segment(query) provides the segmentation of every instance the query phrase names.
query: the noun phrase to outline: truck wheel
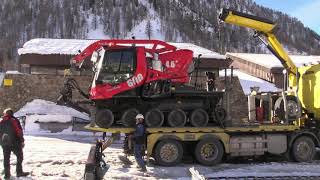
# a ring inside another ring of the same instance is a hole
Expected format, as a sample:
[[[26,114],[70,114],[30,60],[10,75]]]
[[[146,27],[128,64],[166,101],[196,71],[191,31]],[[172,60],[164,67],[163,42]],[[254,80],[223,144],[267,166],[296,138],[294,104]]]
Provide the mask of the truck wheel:
[[[149,127],[161,127],[164,121],[164,116],[163,111],[162,113],[159,109],[155,108],[156,109],[152,109],[147,112],[145,116],[145,124]]]
[[[107,109],[100,109],[96,111],[95,121],[98,126],[102,128],[107,128],[111,126],[113,124],[114,120],[114,116],[111,110]]]
[[[134,126],[136,122],[135,123],[135,119],[136,115],[140,112],[138,110],[134,108],[129,108],[131,109],[127,109],[122,115],[121,118],[121,122],[122,122],[124,126],[130,127]]]
[[[177,164],[181,162],[183,155],[183,148],[180,142],[176,140],[170,139],[164,139],[166,140],[162,140],[156,145],[155,149],[155,153],[154,156],[155,160],[159,165],[166,166],[172,166]]]
[[[220,163],[224,154],[224,150],[223,146],[219,140],[214,138],[205,138],[207,139],[203,139],[198,142],[195,149],[195,156],[198,162],[199,162],[204,165],[209,166],[214,165]]]
[[[300,162],[308,162],[312,161],[315,155],[315,146],[314,142],[311,138],[306,136],[302,136],[302,137],[297,138],[294,142],[292,146],[292,155],[295,161]]]
[[[204,127],[208,124],[209,118],[208,114],[205,110],[198,108],[200,109],[197,109],[193,111],[192,112],[190,116],[190,122],[192,126],[197,127]]]
[[[183,127],[186,123],[187,118],[185,112],[183,110],[179,109],[174,109],[176,110],[172,110],[168,115],[168,119],[167,119],[169,126],[174,127]]]
[[[290,120],[294,120],[300,117],[301,116],[301,112],[299,112],[298,103],[298,101],[296,97],[294,96],[286,96],[287,103],[288,109],[288,119]],[[285,119],[284,102],[282,97],[279,97],[276,101],[274,106],[277,117],[279,117],[280,120],[284,120]]]

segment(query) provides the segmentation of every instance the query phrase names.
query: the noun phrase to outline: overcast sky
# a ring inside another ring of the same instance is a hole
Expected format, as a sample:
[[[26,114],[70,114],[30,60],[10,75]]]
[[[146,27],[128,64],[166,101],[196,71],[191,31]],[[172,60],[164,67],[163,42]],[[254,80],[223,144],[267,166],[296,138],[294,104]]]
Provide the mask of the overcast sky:
[[[316,32],[320,35],[320,0],[255,0],[256,3],[260,5],[274,9],[289,14],[289,15],[297,18],[306,26],[310,28]]]

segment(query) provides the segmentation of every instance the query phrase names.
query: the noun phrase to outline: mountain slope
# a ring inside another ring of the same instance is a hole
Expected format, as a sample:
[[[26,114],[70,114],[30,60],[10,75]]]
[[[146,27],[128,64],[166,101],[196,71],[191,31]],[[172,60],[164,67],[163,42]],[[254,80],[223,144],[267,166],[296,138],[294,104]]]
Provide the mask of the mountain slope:
[[[130,38],[135,35],[138,38],[147,38],[160,39],[168,41],[185,42],[190,42],[223,53],[227,51],[238,52],[242,52],[263,53],[268,51],[258,41],[252,37],[252,31],[247,29],[229,25],[220,24],[217,17],[222,7],[230,8],[268,18],[277,22],[281,29],[276,33],[280,40],[289,51],[293,53],[304,54],[320,54],[320,36],[308,28],[305,28],[301,22],[285,14],[260,6],[249,0],[245,1],[239,0],[228,1],[224,0],[201,0],[197,1],[189,0],[114,0],[110,1],[90,0],[35,0],[31,1],[25,0],[19,0],[15,1],[7,0],[3,0],[0,4],[0,51],[7,52],[10,59],[15,59],[17,48],[21,47],[29,39],[42,37],[51,38],[76,38],[83,39],[87,38],[91,39],[110,38]]]

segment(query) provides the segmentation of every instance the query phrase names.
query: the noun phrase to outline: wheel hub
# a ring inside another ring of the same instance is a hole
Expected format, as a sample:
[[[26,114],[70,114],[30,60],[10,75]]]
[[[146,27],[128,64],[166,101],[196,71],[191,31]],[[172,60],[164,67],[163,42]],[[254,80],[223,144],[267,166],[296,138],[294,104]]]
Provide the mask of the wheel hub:
[[[201,148],[201,156],[202,156],[206,159],[212,159],[216,158],[217,154],[217,150],[215,146],[213,145],[215,144],[211,144],[210,143],[203,145]]]
[[[178,148],[173,144],[167,144],[163,146],[160,151],[160,155],[162,160],[167,162],[171,162],[175,161],[178,157]]]
[[[297,152],[300,157],[308,157],[310,155],[311,151],[309,144],[306,142],[301,142],[297,147]]]
[[[288,103],[288,108],[289,114],[294,115],[292,116],[297,116],[299,112],[298,108],[298,104],[294,101],[290,100],[288,100],[287,105]]]

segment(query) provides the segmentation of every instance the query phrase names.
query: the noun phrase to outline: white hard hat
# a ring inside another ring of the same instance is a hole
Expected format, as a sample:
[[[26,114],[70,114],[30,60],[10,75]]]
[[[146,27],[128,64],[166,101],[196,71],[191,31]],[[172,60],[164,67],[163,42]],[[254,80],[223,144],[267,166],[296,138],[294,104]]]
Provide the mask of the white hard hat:
[[[142,114],[138,114],[136,117],[136,119],[144,119],[144,116]]]
[[[5,114],[11,111],[12,114],[13,112],[14,111],[10,108],[6,108],[3,112],[3,114]]]

